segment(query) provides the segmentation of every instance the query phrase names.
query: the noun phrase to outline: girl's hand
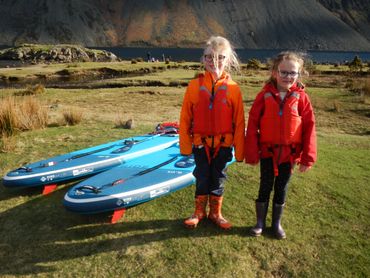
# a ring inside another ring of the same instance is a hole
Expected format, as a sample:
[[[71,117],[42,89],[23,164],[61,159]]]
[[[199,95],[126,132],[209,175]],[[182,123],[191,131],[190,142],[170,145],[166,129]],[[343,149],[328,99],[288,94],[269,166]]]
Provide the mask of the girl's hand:
[[[307,166],[300,164],[299,167],[299,171],[303,173],[306,172],[311,169],[311,166]]]

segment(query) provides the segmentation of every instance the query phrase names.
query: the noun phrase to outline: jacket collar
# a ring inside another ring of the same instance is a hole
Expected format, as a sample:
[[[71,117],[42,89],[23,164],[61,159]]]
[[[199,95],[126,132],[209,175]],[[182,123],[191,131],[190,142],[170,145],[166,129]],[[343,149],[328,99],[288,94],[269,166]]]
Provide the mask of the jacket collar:
[[[273,83],[270,82],[264,85],[263,90],[265,92],[270,92],[274,94],[275,95],[279,95],[279,91],[278,90]],[[291,87],[287,93],[288,95],[293,92],[299,92],[303,91],[304,87],[302,83],[297,82]]]
[[[212,84],[215,83],[219,83],[221,80],[221,83],[224,79],[228,77],[228,74],[225,72],[223,72],[221,76],[218,80],[214,80],[212,74],[210,72],[206,71],[205,72],[204,76],[207,81],[205,82],[211,82]]]

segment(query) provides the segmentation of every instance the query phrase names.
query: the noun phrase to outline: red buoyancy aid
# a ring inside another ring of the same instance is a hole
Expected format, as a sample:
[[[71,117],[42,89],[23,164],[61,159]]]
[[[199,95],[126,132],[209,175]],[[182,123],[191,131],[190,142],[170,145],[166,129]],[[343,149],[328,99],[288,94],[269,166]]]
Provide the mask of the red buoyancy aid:
[[[298,103],[300,98],[300,94],[296,92],[289,93],[279,104],[272,93],[268,92],[264,94],[265,106],[264,113],[261,119],[260,126],[260,142],[275,145],[285,145],[300,144],[302,141],[302,120],[298,110]]]
[[[193,127],[192,129],[193,133],[200,134],[204,136],[209,136],[220,135],[229,133],[233,133],[233,111],[231,106],[227,100],[227,85],[228,77],[226,77],[222,84],[219,87],[216,92],[209,92],[207,88],[204,85],[204,75],[199,75],[199,101],[193,108]]]

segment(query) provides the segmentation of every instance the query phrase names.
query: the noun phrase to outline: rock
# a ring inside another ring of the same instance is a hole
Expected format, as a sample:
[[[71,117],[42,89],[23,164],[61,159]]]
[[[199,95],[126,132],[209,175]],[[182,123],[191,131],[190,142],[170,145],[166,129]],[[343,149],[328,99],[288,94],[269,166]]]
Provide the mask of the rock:
[[[37,45],[26,44],[17,47],[6,49],[0,52],[0,60],[16,60],[23,61],[29,63],[39,63],[45,61],[66,63],[73,62],[85,62],[92,61],[103,62],[115,61],[119,60],[116,55],[110,52],[101,50],[89,49],[81,46],[75,45]]]

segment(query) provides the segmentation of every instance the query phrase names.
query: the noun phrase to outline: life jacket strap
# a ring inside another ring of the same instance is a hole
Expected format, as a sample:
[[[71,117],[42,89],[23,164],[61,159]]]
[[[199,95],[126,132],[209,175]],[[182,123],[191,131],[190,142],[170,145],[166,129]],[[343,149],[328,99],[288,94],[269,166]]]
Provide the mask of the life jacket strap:
[[[225,142],[225,137],[226,136],[222,135],[219,143],[216,147],[212,148],[206,143],[206,141],[205,137],[203,137],[201,138],[203,145],[204,146],[207,157],[208,163],[211,164],[211,160],[216,158],[218,154],[222,144],[223,143]]]

